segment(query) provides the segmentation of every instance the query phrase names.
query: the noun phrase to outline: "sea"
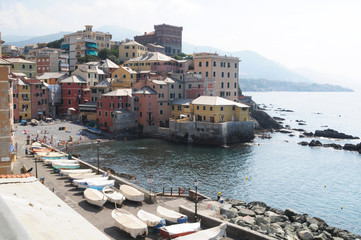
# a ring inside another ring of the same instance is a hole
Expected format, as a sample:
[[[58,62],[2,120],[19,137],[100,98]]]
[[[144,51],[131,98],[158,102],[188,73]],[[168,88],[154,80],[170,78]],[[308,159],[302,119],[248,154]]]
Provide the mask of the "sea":
[[[194,179],[199,180],[198,191],[213,198],[220,192],[224,198],[232,198],[247,201],[261,201],[272,207],[283,210],[291,208],[299,212],[324,219],[329,225],[348,230],[356,234],[361,234],[361,154],[349,151],[297,145],[301,141],[310,141],[315,138],[301,138],[296,130],[292,135],[276,132],[270,134],[271,139],[264,139],[257,137],[250,143],[232,145],[225,147],[216,147],[194,146],[190,144],[177,144],[158,139],[146,139],[110,142],[100,145],[100,167],[110,167],[118,172],[130,174],[136,177],[135,183],[147,189],[154,189],[159,193],[165,188],[194,188]],[[307,131],[323,130],[329,128],[351,135],[361,137],[361,113],[360,108],[361,96],[360,92],[257,92],[244,93],[250,96],[271,115],[285,119],[282,124],[291,128],[301,128]],[[82,154],[82,159],[95,165],[97,161],[97,152],[96,145],[84,145],[72,150]],[[361,140],[339,140],[318,138],[322,143],[353,144],[361,143]],[[301,120],[306,125],[299,125]]]

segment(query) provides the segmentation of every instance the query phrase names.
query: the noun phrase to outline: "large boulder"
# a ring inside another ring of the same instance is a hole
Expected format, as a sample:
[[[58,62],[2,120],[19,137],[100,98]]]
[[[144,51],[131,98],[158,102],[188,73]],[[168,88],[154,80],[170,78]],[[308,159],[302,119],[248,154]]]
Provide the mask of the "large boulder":
[[[309,144],[310,147],[317,147],[322,146],[322,143],[320,141],[316,140],[312,140]]]
[[[305,240],[312,240],[313,238],[313,237],[312,233],[308,230],[302,230],[297,232],[300,238],[300,239]]]
[[[265,224],[264,225],[270,224],[270,222],[271,222],[269,217],[265,217],[260,215],[256,215],[258,216],[255,216],[255,221],[257,225]]]
[[[285,215],[289,217],[298,215],[300,214],[296,211],[292,209],[288,208],[287,208],[284,213]]]
[[[332,129],[328,129],[324,130],[316,130],[314,135],[318,137],[336,138],[337,139],[359,139],[359,137],[354,137],[356,136],[349,135],[342,133],[339,132]]]
[[[256,205],[261,207],[268,208],[268,207],[264,202],[258,201],[251,201],[253,202],[249,202],[247,205],[247,208],[251,209],[252,207],[256,206]]]
[[[357,146],[353,144],[345,144],[343,147],[344,150],[353,151],[358,151],[357,148]]]
[[[259,110],[252,110],[251,113],[252,118],[253,118],[257,121],[261,128],[266,129],[281,129],[282,127],[276,120],[269,116],[266,112]]]
[[[266,217],[269,217],[271,223],[283,222],[288,220],[288,217],[284,215],[280,215],[271,211],[266,211],[265,214]]]
[[[238,216],[237,214],[237,210],[233,208],[231,204],[224,204],[220,209],[220,214],[224,216],[228,219],[236,218]]]
[[[233,199],[228,198],[227,200],[226,198],[226,202],[232,205],[232,207],[242,206],[246,206],[247,203],[245,201]]]
[[[244,208],[240,208],[237,213],[239,214],[237,215],[244,216],[254,216],[256,215],[254,211]]]

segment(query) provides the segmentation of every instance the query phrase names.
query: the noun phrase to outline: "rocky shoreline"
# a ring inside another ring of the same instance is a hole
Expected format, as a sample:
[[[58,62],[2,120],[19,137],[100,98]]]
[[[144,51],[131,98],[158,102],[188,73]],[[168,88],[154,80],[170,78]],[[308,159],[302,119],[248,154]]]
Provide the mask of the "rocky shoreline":
[[[220,207],[221,218],[232,223],[245,227],[277,239],[296,240],[298,239],[303,240],[325,240],[329,239],[338,240],[352,240],[361,239],[361,236],[352,233],[346,230],[343,230],[336,227],[330,226],[322,219],[315,217],[311,217],[307,214],[301,214],[296,211],[291,209],[287,209],[284,211],[267,206],[265,203],[256,201],[248,203],[240,200],[231,199],[227,199]]]

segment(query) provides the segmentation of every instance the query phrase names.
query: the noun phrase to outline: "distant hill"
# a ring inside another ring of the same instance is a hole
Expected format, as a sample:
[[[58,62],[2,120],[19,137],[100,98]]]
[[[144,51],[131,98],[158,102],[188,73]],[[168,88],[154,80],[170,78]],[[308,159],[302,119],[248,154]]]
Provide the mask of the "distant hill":
[[[231,52],[226,52],[212,47],[206,46],[197,46],[186,43],[183,43],[183,52],[189,54],[196,52],[215,52],[221,55],[224,55],[238,57],[241,61],[239,66],[240,72],[240,77],[242,78],[265,79],[279,81],[302,82],[314,82],[308,78],[301,75],[291,70],[284,66],[262,56],[255,52],[247,50],[243,51]]]
[[[25,36],[21,36],[11,35],[11,38],[15,40],[11,42],[7,42],[7,37],[5,36],[2,38],[6,41],[5,44],[8,45],[14,45],[20,47],[22,47],[28,44],[38,43],[49,42],[63,38],[64,34],[67,34],[71,32],[58,32],[60,33],[56,33],[42,36],[34,37],[27,39],[23,40],[22,38]],[[20,40],[18,39],[22,39]]]
[[[97,31],[104,32],[108,32],[112,34],[112,40],[115,41],[121,41],[126,39],[127,38],[132,40],[136,35],[140,35],[143,33],[129,29],[118,26],[112,25],[105,25],[95,29]]]
[[[340,85],[321,84],[313,83],[299,82],[277,81],[272,81],[264,79],[240,79],[240,86],[242,91],[251,92],[259,92],[280,91],[303,92],[352,92],[353,90],[339,86]]]

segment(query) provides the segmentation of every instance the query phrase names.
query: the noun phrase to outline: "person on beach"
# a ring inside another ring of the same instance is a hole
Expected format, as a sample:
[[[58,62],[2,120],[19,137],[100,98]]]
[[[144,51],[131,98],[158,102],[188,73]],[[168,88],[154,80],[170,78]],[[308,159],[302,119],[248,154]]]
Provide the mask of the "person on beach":
[[[218,192],[217,199],[217,201],[219,201],[221,197],[221,192]]]
[[[110,170],[107,170],[107,171],[103,173],[104,178],[105,177],[110,176]]]

